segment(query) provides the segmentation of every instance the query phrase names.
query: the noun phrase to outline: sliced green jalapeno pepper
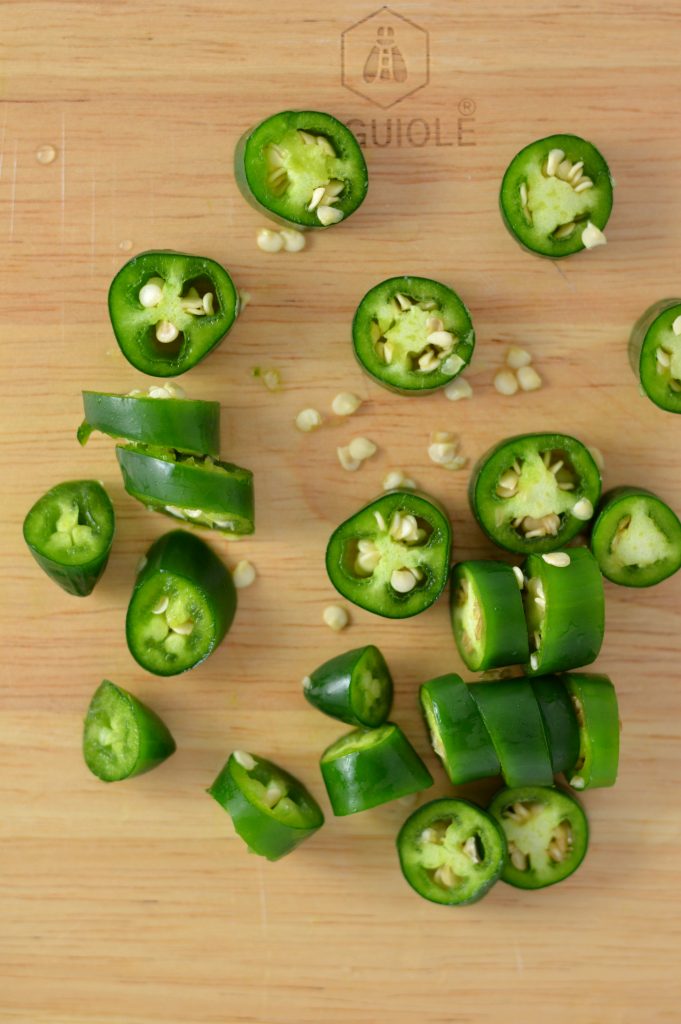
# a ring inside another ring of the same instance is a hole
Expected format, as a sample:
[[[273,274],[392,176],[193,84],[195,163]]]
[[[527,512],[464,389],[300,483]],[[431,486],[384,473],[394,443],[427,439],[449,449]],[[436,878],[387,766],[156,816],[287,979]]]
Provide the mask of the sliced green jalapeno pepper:
[[[344,597],[360,607],[379,615],[390,618],[405,618],[418,614],[433,604],[446,585],[451,543],[451,526],[442,509],[426,496],[415,492],[396,490],[385,494],[367,505],[340,525],[331,536],[326,551],[326,568],[331,582]]]
[[[572,768],[577,760],[579,752],[579,731],[576,717],[570,698],[560,677],[554,676],[545,676],[532,680],[532,688],[538,703],[551,755],[553,772],[557,774]]]
[[[422,897],[436,903],[462,906],[476,902],[484,896],[501,876],[505,861],[506,847],[503,831],[490,815],[472,803],[459,799],[439,799],[431,801],[417,810],[406,820],[397,837],[397,849],[403,875],[411,887]]]
[[[681,523],[671,508],[650,491],[635,487],[620,487],[607,492],[603,497],[597,518],[593,525],[591,537],[591,548],[605,577],[615,583],[631,587],[646,587],[654,585],[671,576],[681,567]]]
[[[136,580],[126,616],[126,637],[130,652],[137,662],[149,672],[162,676],[170,676],[189,670],[202,662],[215,650],[229,630],[236,612],[237,598],[231,575],[218,557],[200,538],[185,531],[175,530],[162,536],[150,548]]]
[[[149,771],[167,759],[176,749],[175,742],[168,729],[158,715],[131,694],[105,679],[95,692],[85,717],[83,737],[83,754],[88,769],[101,780],[107,782],[120,781]]]
[[[167,515],[218,531],[228,536],[240,536],[254,533],[253,476],[250,471],[212,458],[188,455],[173,450],[133,444],[117,446],[116,451],[126,492],[149,508]]]
[[[243,135],[236,147],[234,164],[236,181],[246,200],[257,209],[284,224],[308,228],[327,227],[349,217],[363,202],[368,188],[368,172],[362,152],[355,137],[347,127],[331,115],[315,111],[285,111],[271,116]]]
[[[546,552],[558,549],[575,536],[592,517],[601,492],[601,479],[597,465],[585,446],[573,437],[557,433],[519,435],[505,440],[490,449],[479,461],[471,477],[469,488],[469,500],[472,512],[489,538],[501,547],[516,553]]]
[[[37,563],[55,583],[67,592],[76,596],[86,596],[90,594],[106,568],[113,540],[115,525],[114,509],[107,493],[101,484],[92,480],[65,481],[50,489],[34,504],[26,516],[23,525],[24,540]]]
[[[633,326],[629,342],[629,357],[632,368],[639,381],[642,392],[663,410],[681,414],[681,298],[670,298],[658,301],[646,310]]]
[[[230,814],[236,832],[247,844],[250,851],[273,861],[284,857],[318,830],[324,823],[324,816],[319,805],[303,784],[287,772],[270,761],[244,751],[234,751],[207,792]]]
[[[343,736],[324,751],[319,765],[335,816],[353,814],[428,788],[433,784],[432,776],[400,728],[392,723],[387,723],[377,728],[369,730],[358,729]]]
[[[368,645],[341,654],[327,661],[303,680],[304,694],[309,703],[325,714],[356,726],[372,728],[379,726],[386,720],[391,708],[393,692],[393,681],[384,657],[376,646]]]
[[[220,443],[220,406],[218,402],[185,399],[182,389],[168,381],[162,385],[153,385],[145,392],[137,390],[126,395],[88,391],[82,391],[85,419],[76,433],[80,445],[85,445],[93,431],[99,431],[113,437],[155,446],[169,448],[189,453],[218,456]]]
[[[454,636],[460,656],[470,670],[479,671],[526,662],[529,658],[528,639],[522,598],[516,573],[513,567],[502,562],[481,560],[458,563],[452,570],[451,589],[451,619]]]
[[[551,757],[540,711],[530,681],[526,679],[509,679],[470,685],[470,692],[477,705],[490,736],[500,763],[503,776],[508,786],[537,785],[550,785],[553,780]]]
[[[582,862],[587,852],[589,833],[587,818],[580,804],[570,794],[554,788],[529,786],[502,790],[495,795],[488,808],[489,813],[499,824],[506,836],[508,855],[501,877],[504,882],[523,889],[539,889],[558,883],[574,873]]]
[[[141,372],[158,377],[179,376],[197,364],[215,348],[232,327],[239,310],[238,293],[228,272],[218,263],[205,257],[167,251],[148,251],[135,256],[115,275],[109,291],[109,313],[115,336],[125,358]]]
[[[456,293],[451,288],[427,278],[402,276],[385,280],[371,289],[360,302],[353,320],[352,333],[355,354],[362,368],[382,386],[405,395],[423,393],[443,387],[457,376],[470,362],[475,344],[475,335],[469,311]]]
[[[577,136],[569,134],[559,134],[537,140],[524,148],[513,158],[503,177],[500,195],[500,206],[505,225],[519,244],[535,254],[556,259],[605,243],[604,229],[611,213],[613,200],[613,181],[604,158],[592,144]]]
[[[465,684],[458,675],[449,674],[428,681],[420,687],[419,696],[422,709],[429,731],[433,748],[453,784],[458,785],[499,774],[501,770],[499,759],[476,702],[470,692],[472,688]]]
[[[568,551],[529,556],[524,563],[523,570],[526,581],[523,593],[531,651],[526,671],[530,674],[542,675],[588,665],[596,659],[602,644],[605,625],[605,608],[603,582],[597,561],[587,548],[573,548]]]
[[[619,757],[619,740],[620,730],[617,697],[611,681],[607,676],[571,673],[562,678],[571,699],[579,729],[579,753],[575,762],[565,773],[571,787],[578,790],[614,785],[617,777]]]

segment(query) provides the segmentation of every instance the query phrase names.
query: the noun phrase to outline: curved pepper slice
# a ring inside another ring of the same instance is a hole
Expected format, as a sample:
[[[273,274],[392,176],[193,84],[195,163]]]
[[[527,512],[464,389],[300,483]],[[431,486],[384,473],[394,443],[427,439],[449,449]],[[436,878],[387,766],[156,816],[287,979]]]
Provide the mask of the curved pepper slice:
[[[568,551],[529,556],[522,567],[526,580],[523,593],[531,650],[527,674],[542,675],[588,665],[596,659],[602,644],[605,625],[605,606],[603,582],[598,563],[587,548],[573,548]]]
[[[352,725],[371,728],[379,726],[386,720],[391,708],[393,692],[393,683],[387,664],[379,649],[373,645],[367,645],[341,654],[324,663],[303,680],[303,691],[307,701],[323,713]]]
[[[318,830],[324,823],[324,816],[319,805],[303,784],[287,772],[270,761],[244,751],[234,751],[207,792],[230,814],[236,832],[247,844],[250,851],[274,862],[289,853]]]
[[[531,680],[532,688],[538,703],[549,747],[554,774],[561,773],[573,767],[579,754],[579,731],[577,721],[570,698],[560,677],[554,676],[545,676]]]
[[[671,576],[681,567],[681,524],[676,514],[658,497],[645,489],[633,487],[618,487],[604,494],[591,536],[591,548],[605,577],[615,583],[631,587],[646,587],[654,585]]]
[[[475,335],[469,311],[457,294],[447,286],[427,278],[402,276],[385,280],[368,291],[359,304],[353,320],[352,335],[355,355],[362,368],[382,386],[405,395],[428,392],[444,386],[456,377],[470,362],[475,344]]]
[[[480,460],[472,473],[469,488],[469,500],[472,512],[489,538],[501,547],[513,552],[525,554],[557,550],[577,534],[592,517],[601,492],[601,480],[598,468],[592,456],[582,443],[570,436],[556,433],[519,435],[505,440],[490,449]]]
[[[522,598],[514,568],[504,563],[495,561],[472,561],[460,562],[452,569],[451,590],[451,619],[454,636],[460,656],[469,669],[477,671],[523,663],[529,659],[528,639]]]
[[[617,697],[612,683],[606,675],[572,673],[563,677],[564,684],[571,699],[579,729],[579,754],[574,764],[566,770],[566,777],[571,787],[577,790],[600,787],[608,787],[615,784],[618,770],[620,729]]]
[[[428,681],[420,687],[419,696],[422,709],[429,731],[433,748],[453,784],[458,785],[499,774],[501,770],[499,761],[494,746],[469,687],[458,675],[448,674]]]
[[[501,876],[503,881],[521,889],[539,889],[561,882],[573,873],[583,861],[588,847],[589,830],[586,816],[580,804],[570,794],[554,788],[529,786],[502,790],[495,795],[487,810],[504,831],[507,840],[508,856]]]
[[[187,399],[177,394],[178,388],[168,384],[163,386],[152,386],[147,393],[116,394],[87,391],[82,392],[85,418],[77,433],[78,442],[84,446],[93,431],[100,431],[110,436],[150,445],[174,449],[184,452],[212,456],[218,454],[220,442],[220,406],[218,402]]]
[[[25,518],[23,526],[24,539],[38,565],[66,592],[76,596],[86,596],[90,594],[106,568],[113,540],[115,525],[114,510],[110,499],[102,484],[92,480],[65,481],[50,489],[32,506]]]
[[[218,531],[228,536],[239,536],[254,533],[253,474],[249,470],[207,457],[196,457],[172,450],[131,444],[115,448],[126,492],[147,507],[167,515]]]
[[[236,181],[245,199],[258,210],[281,223],[306,228],[320,228],[327,227],[349,217],[363,202],[368,188],[368,172],[362,152],[354,135],[345,125],[329,114],[315,111],[284,111],[269,117],[243,135],[236,147],[234,165]]]
[[[239,295],[229,274],[219,263],[205,257],[169,251],[149,251],[137,255],[125,264],[113,279],[109,292],[109,313],[114,333],[124,356],[137,370],[155,377],[179,376],[194,366],[208,355],[231,329],[239,310]]]
[[[431,801],[417,810],[406,820],[397,837],[397,849],[403,875],[411,887],[422,897],[436,903],[461,906],[476,902],[484,896],[501,876],[505,861],[506,847],[503,831],[490,815],[475,805],[465,800],[449,798]]]
[[[373,730],[358,729],[342,737],[324,751],[320,761],[321,771],[335,816],[353,814],[428,788],[433,784],[432,776],[400,728],[392,723],[387,723]]]
[[[130,693],[105,679],[95,692],[88,709],[84,724],[83,741],[83,754],[88,769],[101,780],[107,782],[120,781],[149,771],[167,759],[176,749],[175,742],[168,729],[158,715]]]
[[[503,776],[508,786],[537,785],[550,785],[553,780],[551,757],[541,715],[530,681],[526,679],[510,679],[470,685],[470,692],[477,705],[490,736],[500,763]]]
[[[202,662],[215,650],[229,630],[236,612],[237,598],[231,575],[221,561],[201,539],[185,531],[175,530],[162,536],[149,549],[136,581],[128,608],[126,620],[126,636],[130,653],[143,668],[156,675],[169,676],[189,670]]]
[[[608,166],[600,152],[588,141],[572,134],[558,134],[537,140],[522,149],[512,160],[503,177],[500,194],[500,206],[505,225],[519,244],[530,251],[541,256],[558,259],[605,242],[604,229],[611,213],[613,200],[613,182]]]
[[[649,307],[633,325],[628,346],[630,363],[639,383],[642,393],[663,410],[681,414],[681,298],[670,298],[661,300]]]
[[[406,618],[420,613],[434,603],[446,585],[451,543],[451,526],[443,510],[430,499],[419,493],[396,490],[385,494],[371,502],[339,526],[332,535],[327,546],[326,567],[331,582],[344,597],[360,607],[379,615],[390,618]]]

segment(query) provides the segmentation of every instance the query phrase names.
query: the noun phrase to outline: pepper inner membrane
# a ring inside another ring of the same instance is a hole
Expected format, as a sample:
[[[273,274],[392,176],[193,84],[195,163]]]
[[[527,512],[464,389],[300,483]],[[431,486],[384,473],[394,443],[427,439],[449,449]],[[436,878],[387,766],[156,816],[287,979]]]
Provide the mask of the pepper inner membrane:
[[[396,510],[387,522],[380,512],[376,513],[376,531],[367,537],[351,537],[346,542],[344,550],[344,564],[349,573],[361,579],[372,577],[376,571],[389,580],[391,586],[402,594],[427,583],[427,575],[422,565],[422,549],[428,544],[434,528],[428,521],[405,510]],[[411,575],[411,580],[405,575],[395,577],[395,573]]]
[[[681,392],[681,335],[676,335],[671,326],[662,331],[655,350],[657,374],[665,380],[669,388],[676,393]]]
[[[270,143],[265,147],[265,157],[268,169],[267,184],[273,196],[279,197],[286,196],[294,206],[316,212],[321,224],[342,219],[342,213],[334,207],[343,198],[347,183],[343,161],[337,154],[332,140],[326,134],[302,129],[290,129],[284,133],[278,141]]]
[[[455,622],[462,645],[469,654],[477,653],[482,645],[484,633],[484,620],[481,605],[473,584],[467,576],[463,575],[458,581],[455,598]]]
[[[172,664],[183,664],[196,658],[210,642],[212,634],[212,619],[205,599],[198,589],[186,580],[165,572],[155,575],[145,582],[135,598],[135,628],[138,636],[135,646],[144,649],[148,658]]]
[[[653,514],[649,511],[645,498],[629,503],[627,512],[619,520],[610,543],[610,553],[622,566],[644,568],[674,556],[675,548],[658,524]]]
[[[53,503],[52,512],[51,532],[42,546],[44,554],[57,560],[67,557],[71,560],[86,560],[92,557],[98,532],[95,522],[85,507],[74,498],[68,499],[64,497],[58,499]]]
[[[416,862],[424,869],[433,884],[446,891],[455,891],[465,885],[470,877],[472,866],[480,864],[485,860],[486,853],[482,838],[478,832],[471,832],[462,840],[461,823],[449,816],[434,821],[421,831],[417,838]]]
[[[181,355],[186,341],[186,332],[196,319],[214,316],[220,312],[214,282],[206,275],[198,275],[184,282],[166,279],[152,270],[137,294],[140,317],[148,323],[144,333],[144,340],[156,357],[174,361]]]
[[[525,167],[525,176],[519,185],[522,212],[527,222],[538,234],[559,240],[571,237],[581,225],[586,226],[599,202],[599,192],[594,186],[587,169],[576,153],[568,155],[558,150],[551,153],[561,153],[560,160],[549,154],[540,162],[535,159]]]
[[[506,835],[509,859],[516,870],[522,872],[541,868],[549,863],[560,864],[571,856],[574,841],[572,826],[563,809],[555,807],[551,804],[534,801],[516,801],[502,809],[503,828]]]
[[[499,476],[496,484],[495,493],[500,502],[496,512],[497,527],[509,523],[518,536],[526,540],[549,536],[557,536],[565,515],[570,513],[575,504],[575,498],[572,493],[578,485],[579,479],[566,452],[558,450],[529,451],[515,459]]]
[[[254,763],[253,767],[246,767],[242,760],[237,758],[238,769],[247,779],[248,796],[256,803],[270,811],[275,818],[290,825],[301,827],[307,824],[306,812],[308,811],[308,804],[300,787],[291,784],[290,780],[282,773],[275,770],[269,763],[253,758]]]
[[[459,338],[452,328],[448,326],[441,306],[434,298],[420,299],[403,292],[397,292],[389,300],[383,301],[371,319],[371,340],[377,359],[386,365],[397,364],[408,372],[427,373],[437,370],[453,375],[463,367],[465,361],[455,351]]]

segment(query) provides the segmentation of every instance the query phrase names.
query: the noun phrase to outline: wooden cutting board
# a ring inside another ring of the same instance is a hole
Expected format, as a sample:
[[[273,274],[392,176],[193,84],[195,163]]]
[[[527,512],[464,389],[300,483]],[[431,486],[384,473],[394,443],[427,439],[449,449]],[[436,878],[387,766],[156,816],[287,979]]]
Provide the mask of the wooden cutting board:
[[[324,571],[325,542],[333,526],[378,492],[386,469],[402,467],[448,506],[459,558],[492,553],[466,508],[467,472],[447,473],[426,459],[430,430],[453,429],[471,461],[506,434],[539,429],[570,431],[605,454],[605,484],[644,483],[680,510],[679,423],[640,397],[625,354],[629,325],[650,302],[679,292],[679,2],[399,2],[390,11],[366,0],[335,6],[306,3],[5,1],[0,76],[3,397],[2,412],[4,634],[0,766],[0,1020],[36,1024],[312,1024],[346,1022],[646,1024],[679,1021],[680,853],[679,799],[679,578],[639,594],[607,585],[607,636],[597,667],[616,681],[623,722],[622,770],[617,788],[585,795],[594,835],[588,861],[566,885],[528,895],[500,884],[485,902],[459,912],[426,904],[402,882],[393,839],[410,806],[395,804],[345,820],[332,817],[314,840],[278,865],[248,855],[225,814],[203,793],[233,746],[252,749],[282,762],[324,798],[316,759],[340,729],[304,704],[299,679],[332,653],[371,641],[381,645],[397,679],[395,714],[438,777],[430,796],[449,791],[429,749],[416,707],[416,685],[431,675],[461,668],[449,631],[446,602],[406,623],[380,621],[357,609],[341,637],[321,624],[322,608],[335,597]],[[223,454],[256,472],[258,534],[238,545],[209,537],[229,564],[248,557],[258,568],[257,584],[240,594],[239,614],[228,640],[205,665],[176,680],[149,679],[132,661],[124,641],[124,614],[138,558],[170,524],[124,495],[111,441],[96,436],[83,451],[75,443],[82,387],[121,391],[147,383],[121,358],[108,322],[105,294],[113,274],[131,254],[152,247],[203,253],[223,262],[252,300],[223,347],[181,381],[193,395],[223,402]],[[327,109],[354,126],[365,146],[372,181],[367,202],[346,226],[312,238],[301,255],[264,255],[254,243],[264,220],[240,199],[230,171],[233,145],[244,128],[285,107]],[[362,376],[351,355],[348,323],[363,291],[382,278],[407,271],[452,282],[472,310],[479,342],[470,373],[474,400],[451,405],[442,394],[411,400],[391,395]],[[496,209],[500,175],[519,147],[554,130],[581,133],[602,148],[618,181],[607,246],[559,264],[534,259],[514,246]],[[93,596],[81,602],[52,586],[24,550],[19,529],[28,506],[51,484],[73,476],[102,478],[117,504],[118,530],[110,567]],[[160,711],[177,737],[179,752],[163,768],[134,782],[107,787],[88,776],[80,754],[81,720],[92,691],[104,676],[130,688]],[[538,393],[500,398],[490,383],[510,342],[528,347],[546,384]],[[380,453],[354,475],[340,469],[334,449],[358,433],[376,440]],[[379,25],[393,26],[396,48],[385,79],[372,80]],[[355,390],[365,401],[355,419],[341,424],[328,411],[340,389]],[[297,433],[292,420],[305,405],[322,409],[328,421],[314,436]],[[256,366],[280,370],[284,389],[273,395],[251,373]],[[55,147],[52,163],[35,158],[43,146]]]

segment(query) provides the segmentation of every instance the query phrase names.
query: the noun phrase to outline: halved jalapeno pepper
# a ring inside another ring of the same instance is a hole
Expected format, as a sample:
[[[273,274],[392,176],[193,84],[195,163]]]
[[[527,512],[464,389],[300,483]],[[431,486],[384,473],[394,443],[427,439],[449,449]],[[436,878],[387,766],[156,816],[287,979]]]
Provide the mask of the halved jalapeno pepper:
[[[661,409],[675,413],[681,413],[681,298],[671,298],[658,301],[646,310],[633,326],[629,342],[629,357],[632,368],[639,381],[642,392]]]
[[[572,768],[575,764],[579,753],[579,731],[576,717],[571,700],[562,681],[559,676],[543,676],[532,680],[532,688],[538,703],[551,755],[553,773],[558,774]]]
[[[588,665],[596,659],[602,644],[605,625],[605,607],[603,581],[597,561],[587,548],[573,548],[568,551],[529,556],[524,563],[525,588],[523,592],[531,652],[526,670],[528,674],[543,675]]]
[[[454,636],[460,656],[469,669],[477,671],[527,662],[529,655],[527,630],[518,578],[515,568],[502,562],[481,560],[458,563],[452,570],[451,587],[451,619]]]
[[[250,851],[274,861],[286,855],[317,831],[324,824],[324,817],[319,805],[303,784],[287,772],[270,761],[244,751],[234,751],[207,792],[230,814],[236,832],[247,844]]]
[[[600,787],[608,787],[615,784],[618,772],[620,728],[617,698],[612,682],[604,675],[572,673],[563,677],[564,684],[571,699],[579,730],[579,752],[575,763],[566,770],[565,775],[571,787],[577,790]]]
[[[465,799],[435,799],[419,808],[406,820],[397,837],[397,849],[403,875],[411,887],[422,897],[436,903],[462,906],[476,902],[484,896],[501,876],[505,861],[506,847],[503,831],[490,815]]]
[[[554,779],[550,753],[541,714],[530,681],[526,679],[508,679],[470,685],[470,692],[477,705],[498,757],[504,779],[509,786],[535,785],[550,785]]]
[[[681,524],[676,514],[658,497],[645,489],[625,486],[613,489],[604,495],[591,534],[591,548],[605,577],[615,583],[631,587],[646,587],[654,585],[671,576],[681,567]]]
[[[427,278],[404,276],[388,279],[373,287],[360,302],[353,320],[352,333],[355,354],[362,368],[382,386],[405,395],[424,393],[443,387],[467,366],[473,354],[475,335],[469,311],[456,293],[451,288]]]
[[[469,488],[469,500],[472,512],[489,538],[501,547],[517,553],[545,552],[555,550],[574,537],[592,517],[601,492],[601,477],[595,461],[584,445],[573,437],[556,433],[517,435],[503,441],[492,448],[480,459],[471,477]]]
[[[345,598],[373,613],[390,618],[405,618],[418,614],[433,604],[446,585],[451,543],[451,526],[443,510],[424,494],[396,490],[385,494],[371,502],[339,526],[332,535],[327,546],[326,567],[331,582]]]
[[[420,687],[419,696],[422,709],[430,735],[432,745],[452,783],[458,785],[500,774],[501,766],[494,745],[480,713],[478,706],[471,693],[472,688],[457,675],[449,674],[428,681]]]
[[[115,275],[109,291],[109,313],[114,333],[125,358],[141,372],[158,377],[178,376],[194,366],[209,354],[231,329],[239,310],[238,293],[228,272],[218,263],[205,257],[167,251],[148,251],[135,256]]]
[[[558,789],[535,786],[527,786],[502,790],[495,795],[488,808],[489,813],[499,824],[506,836],[508,855],[501,877],[504,882],[523,889],[539,889],[558,883],[572,874],[582,862],[587,852],[589,833],[587,818],[582,808],[573,796]]]
[[[253,475],[250,471],[212,458],[189,455],[173,450],[133,444],[117,446],[116,451],[126,492],[149,508],[192,524],[216,530],[228,536],[240,536],[254,533]]]
[[[77,437],[81,445],[85,444],[93,431],[99,431],[115,438],[197,454],[215,456],[219,453],[220,439],[220,406],[218,402],[185,399],[182,389],[170,382],[160,385],[153,385],[145,391],[136,390],[126,395],[88,391],[82,391],[85,418],[78,430]]]
[[[374,728],[382,724],[389,714],[392,702],[393,688],[392,679],[384,657],[375,645],[367,645],[341,654],[324,663],[303,680],[303,692],[309,703],[325,714],[355,726]]]
[[[428,788],[433,784],[432,776],[400,728],[391,722],[370,730],[358,729],[342,737],[324,751],[320,761],[320,768],[335,816],[342,816],[364,811],[379,805]]]
[[[150,548],[139,572],[128,608],[126,620],[126,636],[130,653],[143,668],[156,675],[169,676],[189,670],[202,662],[215,650],[229,630],[236,612],[237,598],[231,575],[222,562],[200,538],[185,531],[175,530],[162,536]]]
[[[158,715],[130,693],[105,679],[95,692],[88,709],[84,724],[83,741],[83,752],[86,765],[93,774],[105,782],[118,781],[147,772],[166,760],[176,749],[175,742],[168,729]]]
[[[593,145],[582,138],[569,134],[557,134],[535,141],[521,150],[512,160],[503,177],[500,195],[500,207],[506,227],[520,245],[538,255],[557,259],[606,243],[602,232],[608,222],[613,202],[613,181],[603,156]]]
[[[347,127],[330,114],[314,111],[284,111],[269,117],[243,135],[236,147],[234,163],[236,181],[246,200],[257,209],[285,224],[313,228],[327,227],[348,218],[363,202],[368,188],[368,175],[365,161],[357,140]]]
[[[108,494],[99,482],[91,480],[65,481],[50,489],[34,504],[26,516],[23,525],[24,540],[37,563],[55,583],[74,596],[86,596],[90,594],[106,568],[113,540],[115,525],[114,509]]]

